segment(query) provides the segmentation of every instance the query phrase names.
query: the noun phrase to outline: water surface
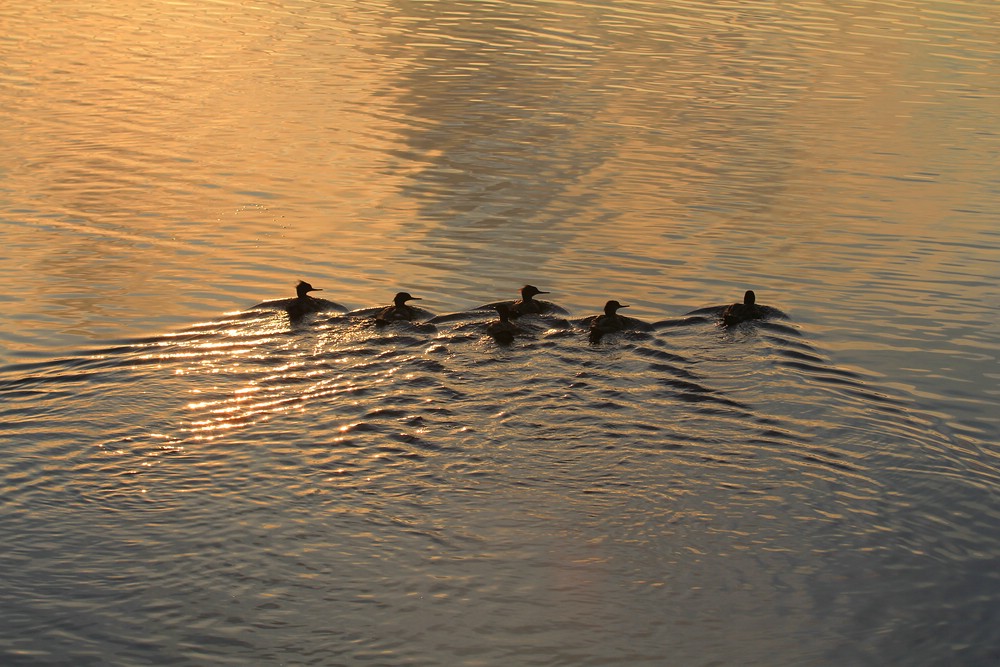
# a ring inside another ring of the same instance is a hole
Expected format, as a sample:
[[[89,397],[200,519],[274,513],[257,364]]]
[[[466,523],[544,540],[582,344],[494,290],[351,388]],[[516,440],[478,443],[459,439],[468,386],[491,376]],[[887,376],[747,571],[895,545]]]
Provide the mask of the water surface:
[[[998,269],[998,10],[990,3],[412,3],[69,3],[45,7],[16,0],[0,9],[0,146],[0,281],[0,436],[4,444],[0,655],[4,664],[365,664],[408,665],[991,664],[999,659],[997,347]],[[352,310],[377,306],[405,288],[443,318],[431,327],[376,329],[367,319],[323,315],[292,325],[281,312],[243,311],[259,301],[289,296],[300,277]],[[483,333],[490,315],[474,306],[513,296],[523,283],[536,284],[571,315],[536,321],[532,336],[501,347]],[[790,317],[729,330],[686,312],[737,300],[748,287]],[[590,343],[579,321],[613,298],[631,304],[630,315],[661,326]]]

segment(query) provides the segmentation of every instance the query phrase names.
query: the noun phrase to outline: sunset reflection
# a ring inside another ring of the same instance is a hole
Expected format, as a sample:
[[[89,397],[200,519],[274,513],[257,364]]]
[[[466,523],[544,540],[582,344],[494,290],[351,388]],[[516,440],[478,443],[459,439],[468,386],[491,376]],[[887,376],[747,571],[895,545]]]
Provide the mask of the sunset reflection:
[[[0,281],[0,437],[4,441],[0,664],[179,664],[606,665],[717,664],[838,665],[991,664],[996,661],[996,537],[998,335],[997,149],[1000,9],[984,2],[574,3],[272,1],[49,3],[9,0],[1,10]],[[489,328],[523,285],[538,285],[560,309],[516,314],[517,336]],[[727,325],[722,313],[749,290],[776,311]],[[401,291],[422,297],[415,317],[376,323],[375,316]],[[591,317],[619,300],[638,321],[591,331]],[[337,309],[304,299],[314,285]]]

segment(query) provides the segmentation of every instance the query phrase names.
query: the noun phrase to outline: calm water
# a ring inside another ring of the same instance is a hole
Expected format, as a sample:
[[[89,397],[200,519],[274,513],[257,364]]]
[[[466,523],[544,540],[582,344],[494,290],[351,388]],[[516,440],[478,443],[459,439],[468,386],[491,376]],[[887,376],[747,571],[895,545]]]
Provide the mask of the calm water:
[[[1000,419],[1000,332],[1000,9],[992,2],[311,2],[12,2],[0,7],[0,273],[0,539],[0,663],[7,665],[990,665],[1000,663]],[[376,328],[365,318],[321,315],[291,326],[282,312],[246,308],[288,295],[302,277],[351,310],[380,305],[405,288],[439,317],[432,326]],[[534,319],[531,336],[503,348],[486,336],[484,303],[513,296],[524,282],[540,286],[570,317]],[[748,287],[790,317],[729,330],[688,312],[737,300]],[[656,328],[589,343],[579,320],[613,297]]]

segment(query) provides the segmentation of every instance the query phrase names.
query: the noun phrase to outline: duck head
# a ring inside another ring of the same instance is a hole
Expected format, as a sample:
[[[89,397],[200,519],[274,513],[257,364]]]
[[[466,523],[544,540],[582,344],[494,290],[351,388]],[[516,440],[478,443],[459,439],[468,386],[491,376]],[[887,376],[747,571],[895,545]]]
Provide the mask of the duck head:
[[[539,290],[538,288],[532,285],[526,285],[521,288],[520,292],[522,299],[526,301],[531,299],[534,296],[541,294],[548,294],[549,292]]]
[[[395,295],[393,302],[395,306],[400,306],[404,305],[407,301],[414,300],[421,300],[421,297],[415,297],[406,292],[400,292]]]
[[[312,285],[304,281],[300,280],[296,286],[296,292],[298,297],[302,298],[308,295],[309,292],[314,291],[322,291],[322,289],[313,287]]]
[[[623,304],[616,300],[609,300],[606,304],[604,308],[604,313],[607,315],[612,316],[616,314],[617,310],[624,308],[631,307]]]
[[[507,304],[503,303],[499,303],[492,306],[497,312],[499,316],[499,320],[502,322],[506,322],[509,321],[510,313],[511,313],[510,308]]]

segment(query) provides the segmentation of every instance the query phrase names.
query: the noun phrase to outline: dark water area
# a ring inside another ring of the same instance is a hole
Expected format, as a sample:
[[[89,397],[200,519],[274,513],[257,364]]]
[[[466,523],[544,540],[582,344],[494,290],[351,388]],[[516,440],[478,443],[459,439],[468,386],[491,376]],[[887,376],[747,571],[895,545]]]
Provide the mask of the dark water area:
[[[1000,12],[994,2],[589,3],[389,2],[36,3],[13,0],[0,13],[0,402],[0,665],[1000,665],[1000,417],[1000,231],[1000,49]],[[524,332],[503,345],[486,333],[496,302],[514,300],[523,284],[537,285],[558,309],[515,321]],[[419,322],[377,326],[371,319],[402,290],[421,298]],[[718,315],[751,288],[773,317],[725,328]],[[301,279],[337,307],[290,322],[284,311]],[[591,340],[589,325],[610,299],[626,304],[631,330]]]
[[[471,310],[434,325],[375,326],[370,317],[318,316],[290,327],[283,312],[247,311],[167,336],[130,340],[70,357],[4,368],[2,426],[11,442],[32,443],[7,452],[2,530],[11,537],[2,569],[19,573],[5,585],[5,659],[12,664],[222,664],[560,664],[662,664],[667,651],[678,664],[987,664],[996,657],[995,470],[972,466],[975,443],[951,436],[908,397],[881,387],[875,379],[837,366],[795,321],[749,323],[728,330],[709,317],[680,318],[653,332],[623,332],[591,345],[585,329],[537,315],[522,324],[538,333],[503,347],[484,333],[490,315]]]

